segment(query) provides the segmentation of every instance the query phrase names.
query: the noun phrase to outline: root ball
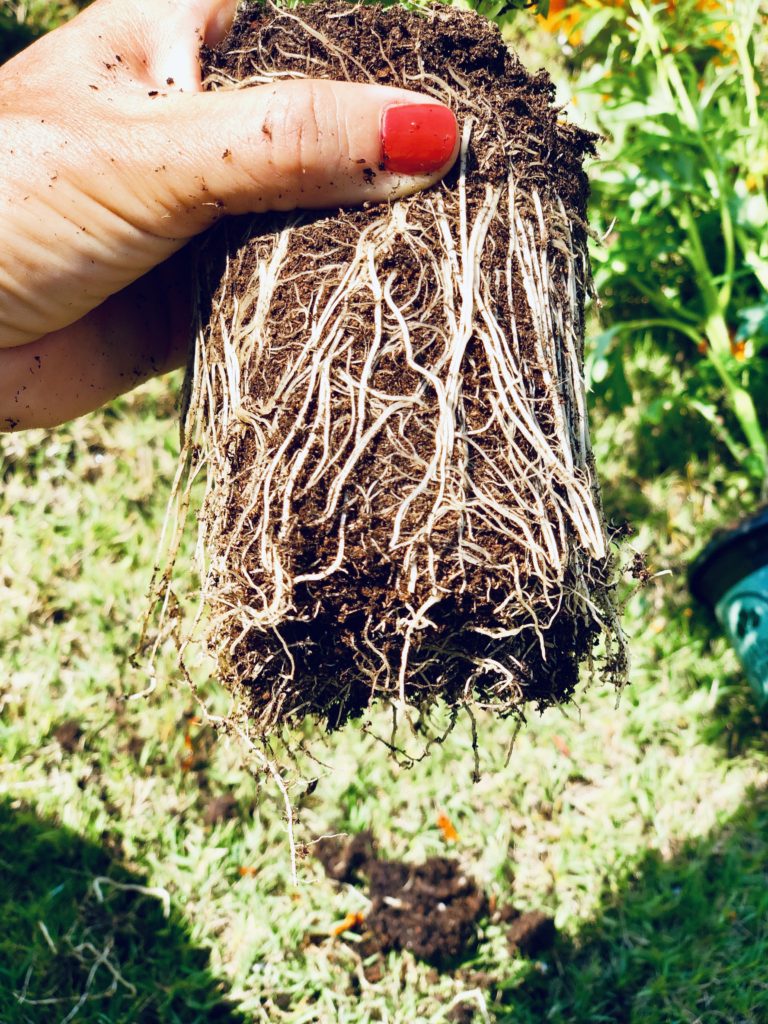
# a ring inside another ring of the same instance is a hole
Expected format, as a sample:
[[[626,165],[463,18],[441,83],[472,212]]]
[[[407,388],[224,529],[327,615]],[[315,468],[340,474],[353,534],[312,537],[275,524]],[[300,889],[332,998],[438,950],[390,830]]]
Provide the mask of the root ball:
[[[589,441],[583,377],[584,299],[590,280],[585,219],[588,187],[581,160],[593,150],[593,136],[561,120],[546,73],[528,74],[493,26],[477,15],[439,6],[422,11],[325,1],[291,10],[246,3],[226,44],[207,55],[209,88],[243,87],[293,75],[405,86],[431,95],[454,108],[464,135],[460,160],[442,185],[404,200],[360,210],[238,218],[221,222],[200,245],[199,330],[188,385],[184,439],[189,477],[204,471],[208,484],[201,522],[209,642],[225,682],[243,695],[260,734],[313,715],[334,729],[381,698],[427,709],[438,699],[514,713],[531,700],[542,706],[570,696],[580,668],[601,635],[607,636],[614,669],[621,664],[622,643],[612,604],[612,572]]]

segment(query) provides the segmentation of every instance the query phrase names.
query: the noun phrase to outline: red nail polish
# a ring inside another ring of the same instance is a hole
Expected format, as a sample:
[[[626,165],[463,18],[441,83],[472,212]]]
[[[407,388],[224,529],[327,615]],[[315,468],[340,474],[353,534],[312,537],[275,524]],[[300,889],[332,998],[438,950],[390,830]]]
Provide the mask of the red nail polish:
[[[455,147],[457,135],[457,125],[455,117],[450,109],[440,104],[417,104],[391,105],[383,111],[381,123],[382,155],[384,165],[387,171],[405,174],[431,173],[442,167],[449,159]]]

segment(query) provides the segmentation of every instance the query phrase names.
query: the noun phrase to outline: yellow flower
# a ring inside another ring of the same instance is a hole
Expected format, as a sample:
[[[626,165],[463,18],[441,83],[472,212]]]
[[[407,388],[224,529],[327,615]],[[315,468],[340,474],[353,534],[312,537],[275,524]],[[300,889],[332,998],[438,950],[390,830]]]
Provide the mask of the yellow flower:
[[[582,33],[574,27],[581,15],[574,9],[578,6],[572,2],[569,6],[567,0],[551,0],[547,17],[539,16],[537,19],[541,27],[546,31],[554,34],[562,32],[571,44],[576,45],[581,41]],[[570,6],[570,10],[565,9]]]

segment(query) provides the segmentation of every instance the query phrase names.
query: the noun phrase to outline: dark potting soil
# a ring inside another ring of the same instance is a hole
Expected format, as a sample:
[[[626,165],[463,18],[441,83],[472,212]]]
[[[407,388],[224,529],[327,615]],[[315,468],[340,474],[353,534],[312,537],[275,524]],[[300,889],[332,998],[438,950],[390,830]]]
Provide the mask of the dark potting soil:
[[[72,753],[79,747],[83,734],[82,724],[78,720],[72,719],[68,719],[57,726],[53,731],[53,736],[60,746],[62,750],[68,753]]]
[[[375,308],[358,304],[347,314],[345,353],[329,374],[332,409],[323,435],[321,400],[293,382],[307,377],[306,349],[311,312],[337,287],[363,233],[382,221],[381,205],[361,210],[232,218],[212,230],[200,247],[200,309],[210,364],[226,365],[222,323],[232,326],[261,300],[254,283],[274,255],[277,235],[292,225],[268,303],[269,352],[240,373],[248,382],[237,421],[213,442],[220,474],[204,514],[213,563],[208,589],[214,625],[210,639],[224,682],[243,693],[261,732],[312,714],[334,729],[365,710],[376,696],[402,697],[425,709],[439,696],[455,707],[471,700],[509,714],[531,700],[542,706],[568,698],[600,631],[599,617],[611,601],[609,558],[584,552],[566,509],[571,493],[559,477],[536,478],[554,464],[525,431],[509,433],[493,414],[494,370],[477,335],[469,339],[462,365],[460,430],[478,441],[460,441],[445,474],[446,487],[460,488],[462,473],[472,482],[464,509],[444,504],[427,540],[415,540],[407,557],[392,544],[394,510],[404,510],[400,534],[415,537],[438,503],[438,483],[416,486],[435,452],[436,401],[402,353],[385,341],[366,381],[376,401],[416,394],[417,412],[400,415],[399,429],[374,431],[330,515],[331,485],[311,478],[320,458],[343,465],[351,449],[349,401],[368,357]],[[468,223],[481,214],[490,186],[504,187],[513,173],[515,206],[530,227],[530,242],[544,247],[550,279],[562,282],[562,308],[572,301],[573,356],[543,354],[523,280],[519,256],[509,256],[509,226],[492,217],[482,255],[483,302],[524,369],[523,391],[540,438],[571,471],[599,515],[599,501],[579,398],[566,395],[564,380],[582,358],[584,294],[588,286],[585,221],[588,186],[581,162],[593,149],[593,136],[561,120],[547,73],[529,74],[505,45],[497,28],[477,15],[441,7],[423,15],[395,7],[324,2],[287,11],[245,3],[225,44],[205,56],[210,81],[239,80],[270,72],[419,88],[436,77],[452,83],[457,116],[478,121],[466,157],[465,191]],[[442,337],[428,279],[422,288],[420,251],[441,245],[434,209],[412,200],[409,227],[381,259],[378,271],[392,282],[391,298],[408,313],[414,351],[423,359]],[[213,375],[207,423],[212,430],[231,404],[219,377]],[[499,478],[498,453],[531,466],[512,482]],[[460,182],[458,164],[440,187],[441,201],[454,202]],[[533,546],[556,560],[551,572],[532,556]],[[283,450],[284,476],[264,468]],[[472,519],[473,493],[490,509]],[[560,452],[558,439],[567,436],[578,456]],[[512,285],[503,284],[503,266],[510,259]],[[264,608],[282,608],[267,623]],[[360,167],[366,181],[378,169]],[[324,571],[341,558],[340,571]],[[266,499],[268,477],[275,493]]]
[[[355,930],[361,934],[361,942],[355,945],[364,957],[393,950],[408,950],[421,960],[445,969],[455,966],[472,954],[481,924],[490,921],[506,926],[510,951],[519,955],[535,957],[546,951],[554,942],[556,931],[552,917],[540,911],[521,912],[509,904],[491,911],[491,901],[456,859],[436,855],[419,864],[379,859],[372,833],[366,831],[347,838],[334,837],[321,840],[315,847],[315,853],[329,877],[335,881],[367,888],[370,910]]]

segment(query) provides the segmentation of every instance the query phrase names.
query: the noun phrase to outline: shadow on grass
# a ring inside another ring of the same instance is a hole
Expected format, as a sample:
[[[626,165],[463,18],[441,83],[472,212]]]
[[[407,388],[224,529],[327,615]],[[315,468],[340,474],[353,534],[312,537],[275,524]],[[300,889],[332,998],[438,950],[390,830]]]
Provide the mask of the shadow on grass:
[[[529,1024],[543,1022],[582,1024],[764,1024],[768,1017],[768,793],[760,790],[740,809],[723,829],[701,840],[687,842],[669,860],[650,852],[614,891],[606,893],[599,918],[585,926],[575,940],[559,938],[543,973],[533,967],[522,986],[497,992],[497,1024]]]
[[[146,880],[119,867],[106,852],[53,821],[42,820],[30,809],[15,809],[0,800],[0,1024],[60,1024],[69,1019],[81,1024],[209,1024],[243,1024],[243,1019],[227,1000],[222,984],[210,973],[208,952],[194,946],[182,917],[158,890],[141,892]]]

